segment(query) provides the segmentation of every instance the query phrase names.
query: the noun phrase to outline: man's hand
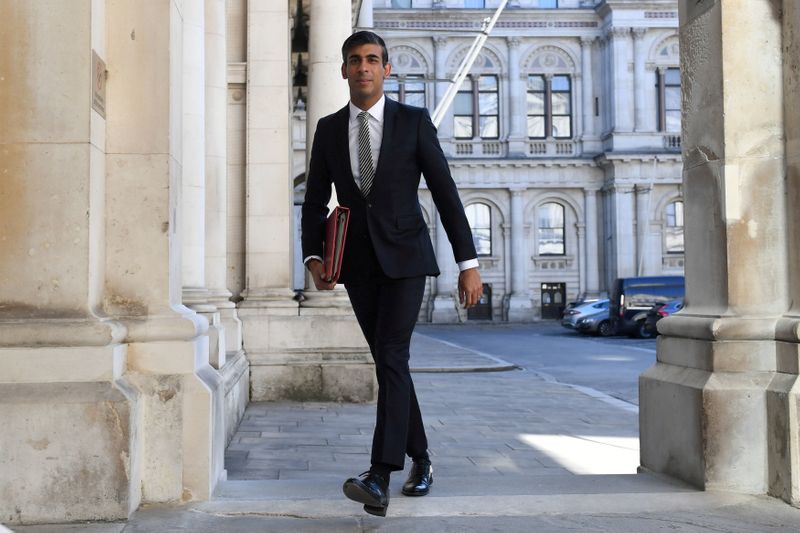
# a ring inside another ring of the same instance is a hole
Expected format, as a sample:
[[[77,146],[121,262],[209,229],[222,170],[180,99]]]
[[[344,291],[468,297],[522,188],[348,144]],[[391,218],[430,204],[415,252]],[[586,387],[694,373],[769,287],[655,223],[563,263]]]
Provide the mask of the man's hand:
[[[459,301],[464,307],[469,308],[475,306],[479,301],[482,295],[483,290],[480,275],[477,268],[471,268],[460,272],[458,282]]]
[[[336,282],[330,282],[324,278],[324,267],[322,262],[316,259],[310,259],[306,265],[312,276],[315,285],[318,290],[332,290],[336,286]]]

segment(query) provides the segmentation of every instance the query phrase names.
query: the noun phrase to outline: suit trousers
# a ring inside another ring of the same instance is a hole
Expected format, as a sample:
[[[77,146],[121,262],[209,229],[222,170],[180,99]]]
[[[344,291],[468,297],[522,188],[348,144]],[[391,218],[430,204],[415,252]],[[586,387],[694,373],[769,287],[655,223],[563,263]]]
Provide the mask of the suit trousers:
[[[424,291],[425,276],[400,279],[392,279],[385,276],[375,262],[362,280],[345,285],[357,319],[371,350],[374,361],[379,386],[375,429],[373,437],[371,460],[372,464],[384,464],[395,470],[403,470],[406,455],[415,458],[426,456],[428,445],[420,410],[409,369],[410,346],[411,336],[418,317]]]

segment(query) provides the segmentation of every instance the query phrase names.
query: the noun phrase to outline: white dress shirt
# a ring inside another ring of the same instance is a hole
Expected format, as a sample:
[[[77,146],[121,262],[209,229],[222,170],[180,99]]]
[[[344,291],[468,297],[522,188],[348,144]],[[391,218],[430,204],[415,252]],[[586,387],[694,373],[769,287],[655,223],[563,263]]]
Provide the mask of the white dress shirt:
[[[377,167],[383,134],[385,101],[385,94],[367,111],[368,126],[373,167],[377,173]],[[358,135],[360,127],[358,116],[363,110],[349,101],[349,122],[348,133],[351,170],[359,190],[361,180],[359,162]],[[479,266],[478,258],[458,262],[459,271],[462,271]],[[304,264],[312,259],[323,260],[317,256],[309,256],[304,259]]]

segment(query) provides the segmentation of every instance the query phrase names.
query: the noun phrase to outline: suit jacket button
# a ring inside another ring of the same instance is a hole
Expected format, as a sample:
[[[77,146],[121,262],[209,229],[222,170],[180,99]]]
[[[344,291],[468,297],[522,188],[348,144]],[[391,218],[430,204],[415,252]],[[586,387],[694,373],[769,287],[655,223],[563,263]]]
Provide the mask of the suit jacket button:
[[[369,202],[367,205],[368,208],[371,208],[372,206],[371,202],[370,204]]]

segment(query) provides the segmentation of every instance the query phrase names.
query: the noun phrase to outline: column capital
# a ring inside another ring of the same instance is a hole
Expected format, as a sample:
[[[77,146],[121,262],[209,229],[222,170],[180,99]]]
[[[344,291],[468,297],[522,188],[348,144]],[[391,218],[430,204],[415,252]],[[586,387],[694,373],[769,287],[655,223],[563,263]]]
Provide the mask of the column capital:
[[[448,39],[449,38],[441,36],[437,36],[432,38],[433,43],[434,45],[437,49],[445,47],[447,45]]]
[[[635,41],[640,41],[645,35],[648,29],[649,28],[639,27],[635,27],[631,29],[632,33]]]
[[[527,191],[527,187],[521,186],[512,186],[514,187],[509,187],[509,191],[511,195],[516,197],[520,196],[525,192]]]
[[[648,193],[653,189],[652,185],[648,184],[636,184],[634,187],[637,194],[643,194]]]
[[[589,197],[595,196],[599,190],[600,189],[594,188],[585,188],[584,191],[584,196]]]
[[[609,30],[609,35],[615,37],[613,38],[628,37],[631,32],[631,28],[625,27],[614,27]]]
[[[598,42],[598,37],[596,36],[580,36],[579,38],[580,44],[582,48],[587,47],[591,47],[597,40]]]
[[[507,45],[510,49],[518,49],[521,44],[521,39],[517,37],[506,37]]]

